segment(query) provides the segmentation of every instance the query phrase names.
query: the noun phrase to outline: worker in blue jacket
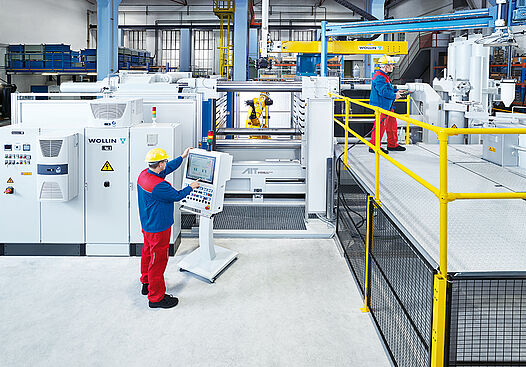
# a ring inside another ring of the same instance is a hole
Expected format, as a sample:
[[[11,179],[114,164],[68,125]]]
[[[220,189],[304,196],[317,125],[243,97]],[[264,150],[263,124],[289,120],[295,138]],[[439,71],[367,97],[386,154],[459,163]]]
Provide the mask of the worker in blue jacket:
[[[389,74],[393,71],[395,62],[394,59],[387,55],[383,55],[378,61],[380,65],[380,70],[376,71],[373,76],[370,97],[370,104],[384,109],[390,111],[394,111],[393,106],[393,102],[401,97],[403,93],[392,86]],[[397,121],[394,117],[383,114],[380,115],[380,142],[387,130],[387,150],[381,148],[383,152],[387,154],[391,151],[404,151],[407,149],[398,144],[397,125]],[[375,145],[376,132],[374,127],[371,133],[371,144]],[[375,153],[372,149],[368,151]]]
[[[190,148],[186,149],[182,155],[174,160],[168,161],[169,157],[163,149],[157,148],[149,151],[145,159],[149,167],[140,173],[137,184],[139,213],[144,240],[141,262],[141,271],[142,295],[148,295],[150,308],[172,308],[178,304],[178,299],[165,293],[166,289],[164,278],[164,272],[166,268],[171,234],[171,228],[174,223],[174,203],[183,199],[194,189],[200,186],[196,180],[179,192],[170,185],[164,178],[177,169],[188,155]]]

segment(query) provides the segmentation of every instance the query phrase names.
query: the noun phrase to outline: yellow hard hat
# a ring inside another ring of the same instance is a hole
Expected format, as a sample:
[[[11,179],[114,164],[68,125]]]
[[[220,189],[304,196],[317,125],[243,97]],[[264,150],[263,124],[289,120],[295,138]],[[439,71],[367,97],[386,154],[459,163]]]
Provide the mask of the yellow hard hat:
[[[396,64],[396,62],[393,58],[388,55],[383,55],[378,59],[377,63],[382,65],[395,64]]]
[[[167,154],[166,151],[160,148],[155,148],[150,150],[147,154],[145,158],[145,162],[150,163],[158,162],[160,161],[167,160],[170,158]]]

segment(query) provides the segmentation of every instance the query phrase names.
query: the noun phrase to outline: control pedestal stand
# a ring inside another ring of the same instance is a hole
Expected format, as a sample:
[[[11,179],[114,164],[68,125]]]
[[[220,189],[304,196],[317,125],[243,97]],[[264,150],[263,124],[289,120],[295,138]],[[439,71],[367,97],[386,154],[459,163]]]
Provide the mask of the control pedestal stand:
[[[200,216],[199,233],[199,247],[181,260],[178,265],[181,271],[187,271],[200,276],[208,280],[213,283],[218,275],[233,261],[237,258],[238,254],[237,252],[215,245],[213,237],[213,218],[204,216]]]

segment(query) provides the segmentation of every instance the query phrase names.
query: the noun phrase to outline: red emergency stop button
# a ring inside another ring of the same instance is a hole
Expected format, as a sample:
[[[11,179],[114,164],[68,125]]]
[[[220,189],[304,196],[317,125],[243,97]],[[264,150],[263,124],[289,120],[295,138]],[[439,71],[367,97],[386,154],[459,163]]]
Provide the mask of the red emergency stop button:
[[[206,210],[210,210],[210,205],[208,205],[206,206],[205,207]]]

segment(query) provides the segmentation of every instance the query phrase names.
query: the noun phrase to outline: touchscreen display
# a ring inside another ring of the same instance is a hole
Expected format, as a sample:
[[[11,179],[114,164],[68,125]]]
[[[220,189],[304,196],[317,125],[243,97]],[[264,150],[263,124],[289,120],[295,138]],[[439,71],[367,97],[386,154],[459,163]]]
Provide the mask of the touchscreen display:
[[[188,159],[188,165],[187,167],[186,178],[195,180],[199,179],[203,182],[212,184],[214,177],[215,161],[215,157],[211,157],[195,154],[190,153]]]

